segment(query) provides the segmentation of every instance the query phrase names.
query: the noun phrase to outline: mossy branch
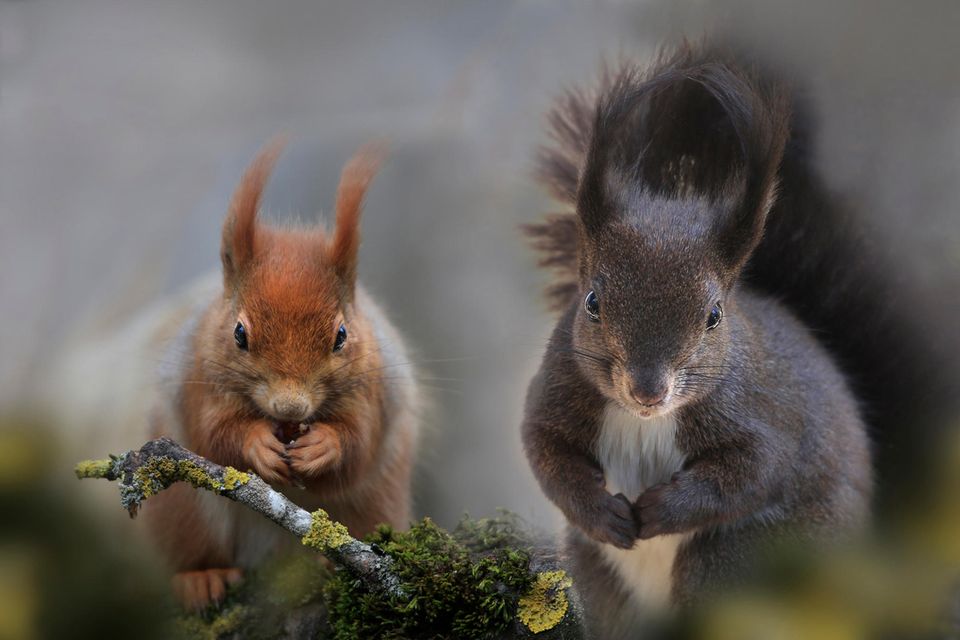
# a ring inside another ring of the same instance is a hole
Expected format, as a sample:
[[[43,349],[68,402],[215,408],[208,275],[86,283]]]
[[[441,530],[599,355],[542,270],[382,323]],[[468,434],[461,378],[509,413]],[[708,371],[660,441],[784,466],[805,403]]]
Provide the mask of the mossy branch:
[[[179,481],[187,482],[198,488],[212,491],[244,505],[266,517],[301,539],[304,545],[312,547],[363,582],[370,591],[389,597],[402,599],[406,596],[397,577],[392,571],[392,560],[369,545],[350,536],[343,524],[332,521],[322,509],[311,513],[299,507],[256,475],[216,464],[186,449],[169,438],[159,438],[148,442],[140,449],[107,459],[81,462],[74,468],[78,478],[101,478],[118,481],[122,504],[133,518],[142,502]]]
[[[508,616],[500,622],[501,638],[582,638],[582,617],[579,601],[568,577],[551,555],[537,554],[529,556],[508,544],[504,550],[519,572],[514,599],[514,614],[501,609],[494,577],[502,570],[491,557],[476,564],[461,567],[457,573],[473,574],[482,584],[472,584],[468,575],[437,575],[444,571],[431,554],[438,548],[449,554],[460,544],[427,519],[408,534],[389,534],[410,537],[410,542],[385,544],[387,548],[408,549],[392,555],[381,548],[353,538],[343,525],[330,519],[323,509],[311,513],[303,510],[254,474],[218,465],[186,449],[167,437],[149,441],[140,449],[106,459],[80,462],[75,469],[78,478],[102,478],[118,481],[122,504],[133,517],[142,502],[177,482],[187,482],[198,488],[214,492],[251,508],[300,538],[303,544],[317,550],[352,576],[338,600],[340,610],[354,609],[350,602],[367,602],[356,611],[367,617],[379,612],[369,608],[369,601],[347,594],[358,588],[349,584],[355,581],[363,585],[360,591],[375,595],[393,615],[410,616],[425,608],[421,598],[431,589],[419,589],[416,581],[406,582],[400,577],[415,575],[439,584],[452,585],[464,580],[464,597],[483,600],[493,598],[491,607]],[[475,525],[481,543],[486,535]],[[413,548],[403,546],[419,540]],[[489,629],[480,634],[487,638]]]

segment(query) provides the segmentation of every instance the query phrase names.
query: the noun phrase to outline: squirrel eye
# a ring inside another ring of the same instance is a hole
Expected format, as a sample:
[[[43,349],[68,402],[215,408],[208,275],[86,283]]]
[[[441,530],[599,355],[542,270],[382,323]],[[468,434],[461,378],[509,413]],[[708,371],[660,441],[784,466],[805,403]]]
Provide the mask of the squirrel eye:
[[[234,338],[237,345],[241,350],[248,350],[248,343],[245,329],[242,323],[238,321],[234,330]]]
[[[594,291],[592,290],[588,292],[588,293],[584,301],[584,307],[588,316],[592,321],[597,322],[600,320],[600,306],[598,298]]]
[[[336,352],[340,351],[344,346],[347,336],[347,332],[345,327],[342,323],[338,330],[333,348],[333,351]]]
[[[720,323],[723,317],[723,311],[720,303],[716,303],[710,312],[707,319],[707,330],[711,330],[717,327]]]

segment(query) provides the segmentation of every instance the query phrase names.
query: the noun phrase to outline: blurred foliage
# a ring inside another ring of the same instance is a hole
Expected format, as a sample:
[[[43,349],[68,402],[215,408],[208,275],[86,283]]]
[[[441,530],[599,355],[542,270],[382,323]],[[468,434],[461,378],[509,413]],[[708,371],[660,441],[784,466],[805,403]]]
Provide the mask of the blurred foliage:
[[[61,485],[71,474],[49,467],[54,455],[44,430],[28,420],[0,420],[0,508],[4,515],[0,539],[0,640],[43,638],[274,638],[283,637],[388,638],[495,637],[516,619],[519,596],[531,588],[530,555],[534,547],[523,523],[510,514],[484,520],[465,519],[450,533],[426,519],[404,533],[382,527],[367,540],[396,559],[398,573],[416,597],[405,603],[385,601],[372,596],[344,572],[333,572],[310,551],[275,559],[232,589],[225,604],[199,615],[177,615],[164,580],[158,578],[155,565],[135,556],[135,545],[119,545],[104,531],[96,509],[69,497]],[[944,458],[930,491],[903,509],[900,518],[859,544],[785,553],[748,589],[723,594],[713,605],[681,619],[673,636],[711,640],[771,640],[889,638],[960,638],[960,446],[957,433],[941,449]],[[116,540],[135,539],[132,531],[119,530]]]
[[[710,640],[853,640],[865,638],[901,638],[915,640],[939,638],[960,639],[960,460],[960,433],[954,428],[941,450],[943,454],[928,492],[910,505],[904,505],[898,519],[868,540],[844,547],[809,550],[803,554],[786,553],[749,589],[722,597],[687,625],[682,636]]]
[[[166,587],[153,570],[133,553],[134,545],[117,546],[96,521],[96,513],[69,497],[57,483],[68,476],[51,467],[58,459],[49,433],[32,421],[10,418],[0,420],[0,511],[3,515],[0,531],[0,640],[43,638],[70,639],[135,637],[145,640],[170,637],[171,606]]]
[[[312,552],[286,554],[272,560],[255,572],[248,573],[240,585],[230,588],[226,601],[199,614],[182,615],[177,618],[177,637],[193,640],[212,640],[235,637],[254,639],[321,637],[327,635],[325,595],[324,587],[332,575],[322,558]]]

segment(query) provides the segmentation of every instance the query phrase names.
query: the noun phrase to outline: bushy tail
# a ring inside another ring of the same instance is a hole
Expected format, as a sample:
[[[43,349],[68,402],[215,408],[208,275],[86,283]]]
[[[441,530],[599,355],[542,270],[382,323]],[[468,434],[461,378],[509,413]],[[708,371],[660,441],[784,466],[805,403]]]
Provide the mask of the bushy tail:
[[[552,270],[554,279],[547,289],[548,304],[553,311],[562,311],[578,288],[577,283],[579,231],[575,211],[580,172],[589,147],[596,109],[597,98],[611,83],[611,75],[605,72],[597,94],[572,88],[559,98],[548,114],[548,130],[553,144],[541,148],[537,158],[536,176],[549,190],[552,196],[565,207],[565,211],[550,214],[541,222],[522,226],[533,247],[542,255],[538,265]]]
[[[863,406],[874,437],[881,499],[885,506],[904,504],[903,498],[922,487],[946,415],[957,414],[959,394],[948,358],[959,352],[955,345],[936,344],[923,324],[930,318],[914,295],[918,288],[911,286],[870,223],[856,206],[827,188],[815,164],[813,119],[792,90],[790,134],[779,174],[778,197],[768,216],[764,236],[747,265],[746,277],[751,286],[782,301],[813,330],[834,355],[849,378]],[[543,222],[523,227],[541,257],[541,264],[556,274],[547,291],[551,309],[565,309],[578,287],[578,248],[581,230],[575,212],[580,177],[590,144],[595,119],[604,94],[626,79],[642,92],[644,84],[703,65],[726,65],[748,80],[751,87],[783,86],[784,75],[762,66],[743,52],[711,45],[683,45],[661,54],[646,71],[627,64],[603,74],[597,92],[569,91],[558,100],[548,118],[552,143],[540,150],[537,175],[566,210],[548,215]]]

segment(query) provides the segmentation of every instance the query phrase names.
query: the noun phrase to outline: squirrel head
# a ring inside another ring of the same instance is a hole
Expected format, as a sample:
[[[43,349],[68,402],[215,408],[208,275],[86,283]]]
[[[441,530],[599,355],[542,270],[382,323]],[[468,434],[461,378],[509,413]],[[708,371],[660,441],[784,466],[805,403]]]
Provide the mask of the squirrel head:
[[[731,343],[730,324],[723,316],[738,313],[732,295],[741,271],[762,234],[766,217],[775,197],[776,178],[787,135],[788,107],[777,88],[759,89],[746,75],[721,64],[709,63],[685,68],[669,67],[650,79],[629,68],[619,74],[599,100],[577,194],[580,296],[573,327],[573,344],[580,367],[602,393],[642,418],[666,414],[709,391],[724,376]]]
[[[381,146],[364,146],[345,166],[337,192],[335,229],[329,234],[322,229],[280,229],[261,224],[257,218],[262,193],[283,144],[275,141],[267,146],[248,168],[234,194],[223,227],[221,253],[224,287],[223,310],[212,361],[222,364],[216,368],[234,390],[249,398],[263,414],[283,425],[309,422],[321,410],[357,386],[357,367],[369,366],[363,356],[376,351],[370,329],[354,307],[360,219],[364,195],[384,155]]]

